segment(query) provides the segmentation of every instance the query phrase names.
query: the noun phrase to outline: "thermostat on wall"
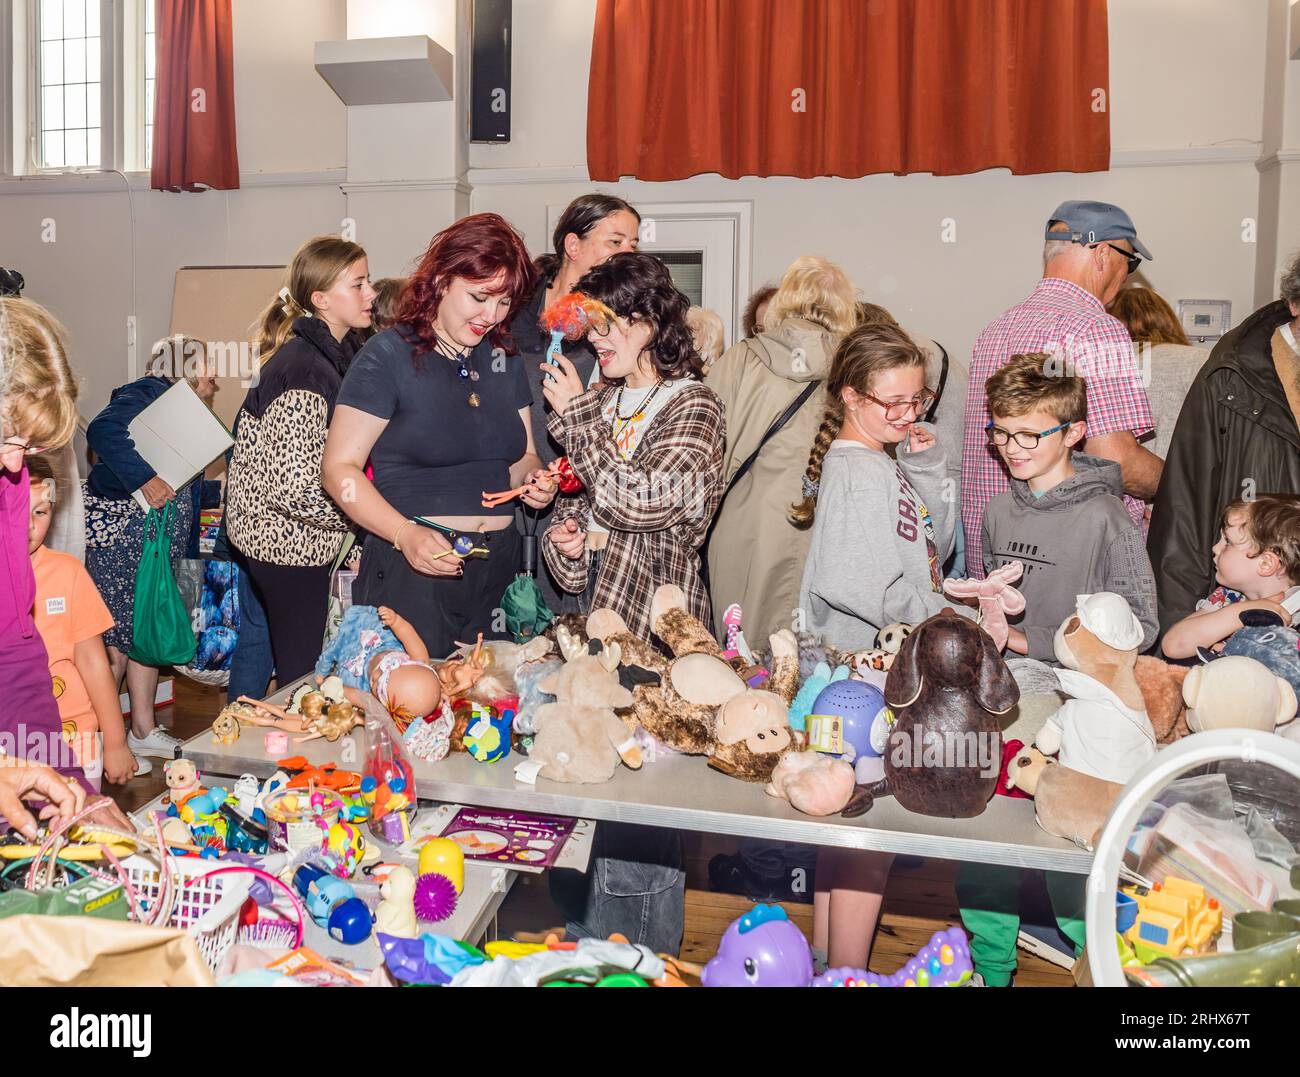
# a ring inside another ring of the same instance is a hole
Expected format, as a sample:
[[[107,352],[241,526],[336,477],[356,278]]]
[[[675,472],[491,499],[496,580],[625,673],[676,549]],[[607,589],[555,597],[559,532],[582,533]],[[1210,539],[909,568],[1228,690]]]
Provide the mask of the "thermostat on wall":
[[[1231,323],[1231,300],[1193,300],[1179,299],[1178,304],[1178,316],[1185,332],[1192,343],[1203,343],[1216,341],[1226,332]]]

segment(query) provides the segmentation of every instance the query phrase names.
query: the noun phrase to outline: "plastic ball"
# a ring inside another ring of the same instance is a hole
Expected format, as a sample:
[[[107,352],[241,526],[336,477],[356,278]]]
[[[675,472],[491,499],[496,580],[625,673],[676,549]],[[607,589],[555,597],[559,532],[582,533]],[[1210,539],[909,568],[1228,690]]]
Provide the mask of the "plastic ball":
[[[812,714],[840,716],[841,721],[846,752],[851,745],[855,758],[865,755],[880,757],[881,753],[872,746],[871,730],[877,716],[886,706],[882,692],[873,685],[859,681],[847,679],[832,683],[819,693],[813,705]]]
[[[352,896],[341,903],[330,912],[328,920],[328,932],[331,938],[348,945],[360,943],[370,935],[372,922],[369,910],[362,900]]]

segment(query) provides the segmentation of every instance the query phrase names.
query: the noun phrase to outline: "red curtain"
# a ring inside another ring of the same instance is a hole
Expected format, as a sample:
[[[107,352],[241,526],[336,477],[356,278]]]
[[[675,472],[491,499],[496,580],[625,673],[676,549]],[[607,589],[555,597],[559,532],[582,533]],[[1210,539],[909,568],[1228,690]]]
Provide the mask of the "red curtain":
[[[238,189],[239,171],[236,143],[233,68],[233,35],[231,0],[156,0],[156,82],[151,187],[167,191],[197,191],[203,188]]]
[[[624,175],[660,182],[698,174],[856,177],[874,173],[964,174],[1002,166],[1016,173],[1104,171],[1109,167],[1108,41],[1106,0],[598,0],[590,75],[587,127],[588,167],[592,179],[613,181]]]

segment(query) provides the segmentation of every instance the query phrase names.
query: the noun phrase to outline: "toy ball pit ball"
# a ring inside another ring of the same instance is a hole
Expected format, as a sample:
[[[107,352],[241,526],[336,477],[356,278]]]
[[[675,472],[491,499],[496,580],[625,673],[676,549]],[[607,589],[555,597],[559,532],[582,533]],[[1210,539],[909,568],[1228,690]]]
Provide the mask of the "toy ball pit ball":
[[[886,707],[882,692],[873,685],[855,680],[842,680],[829,685],[817,696],[812,713],[819,715],[835,715],[841,717],[845,744],[853,746],[855,757],[881,755],[871,744],[872,725],[880,711]]]

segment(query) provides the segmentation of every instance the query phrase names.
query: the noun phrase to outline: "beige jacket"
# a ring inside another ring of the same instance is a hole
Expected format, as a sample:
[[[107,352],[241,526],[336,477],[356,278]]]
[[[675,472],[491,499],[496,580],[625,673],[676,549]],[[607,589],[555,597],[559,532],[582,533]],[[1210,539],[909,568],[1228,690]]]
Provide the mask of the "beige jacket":
[[[779,433],[766,444],[752,467],[725,499],[709,542],[710,597],[717,629],[729,604],[742,604],[745,638],[754,646],[765,645],[769,634],[792,625],[812,532],[795,528],[787,519],[791,507],[802,498],[801,489],[809,453],[825,412],[825,392],[819,387]],[[756,447],[771,424],[806,387],[808,382],[825,379],[838,338],[812,322],[791,318],[771,332],[737,342],[712,365],[704,380],[723,402],[726,415],[726,440],[723,467],[723,488]]]

